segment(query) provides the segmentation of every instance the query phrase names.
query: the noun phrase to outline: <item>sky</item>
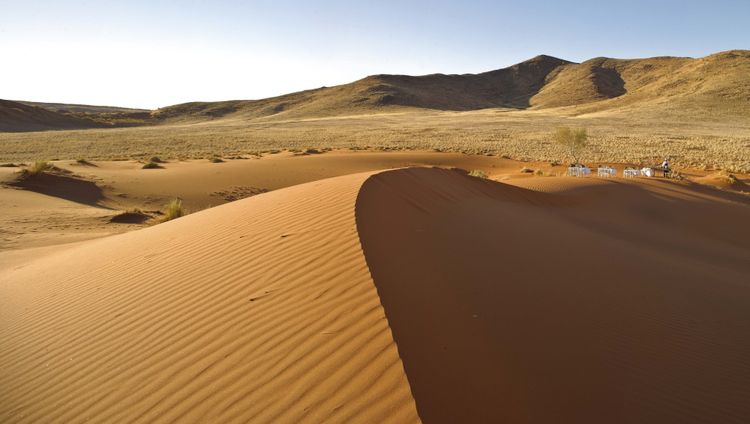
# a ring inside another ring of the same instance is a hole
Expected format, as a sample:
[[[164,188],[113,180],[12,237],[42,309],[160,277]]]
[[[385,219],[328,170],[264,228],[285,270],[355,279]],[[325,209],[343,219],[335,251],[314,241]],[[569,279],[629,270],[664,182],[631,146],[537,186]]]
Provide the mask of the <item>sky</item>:
[[[121,106],[151,109],[184,102],[264,98],[296,91],[351,82],[371,74],[392,73],[417,75],[433,73],[475,73],[501,68],[543,54],[578,62],[600,56],[627,58],[662,56],[699,57],[730,49],[750,49],[750,0],[678,1],[667,0],[579,1],[424,1],[420,0],[340,1],[231,1],[92,0],[88,1],[0,0],[0,99]]]

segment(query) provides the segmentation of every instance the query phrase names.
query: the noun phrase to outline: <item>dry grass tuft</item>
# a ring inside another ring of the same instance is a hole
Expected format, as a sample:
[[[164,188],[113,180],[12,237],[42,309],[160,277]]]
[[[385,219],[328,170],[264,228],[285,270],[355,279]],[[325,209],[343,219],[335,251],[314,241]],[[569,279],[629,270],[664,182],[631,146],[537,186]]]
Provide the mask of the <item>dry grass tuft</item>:
[[[470,171],[468,174],[470,176],[483,179],[487,179],[489,177],[488,176],[484,171],[475,169],[475,170]]]
[[[183,207],[182,200],[178,199],[172,199],[166,206],[163,212],[163,216],[160,218],[159,222],[164,222],[172,220],[183,216],[187,214],[186,210]]]
[[[29,176],[33,176],[40,175],[49,171],[53,170],[54,166],[50,162],[41,160],[43,161],[36,161],[30,166],[24,170],[24,173]]]

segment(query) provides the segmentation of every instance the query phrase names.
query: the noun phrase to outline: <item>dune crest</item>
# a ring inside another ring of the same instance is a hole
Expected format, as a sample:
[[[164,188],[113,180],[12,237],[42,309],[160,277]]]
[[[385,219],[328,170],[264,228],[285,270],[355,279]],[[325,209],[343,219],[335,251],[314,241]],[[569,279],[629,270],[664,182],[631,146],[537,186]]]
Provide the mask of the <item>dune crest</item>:
[[[356,194],[369,172],[301,185],[242,200],[143,230],[88,242],[0,273],[0,421],[196,422],[418,422],[415,406],[384,314],[361,251],[353,216]]]

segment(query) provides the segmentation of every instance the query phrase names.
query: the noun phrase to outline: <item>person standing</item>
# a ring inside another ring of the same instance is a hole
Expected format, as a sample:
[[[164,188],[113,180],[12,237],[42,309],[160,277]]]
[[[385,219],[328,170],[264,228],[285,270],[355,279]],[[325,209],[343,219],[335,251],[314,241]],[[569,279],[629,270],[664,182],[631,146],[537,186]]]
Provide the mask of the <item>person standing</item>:
[[[669,158],[665,158],[661,166],[663,172],[663,176],[664,178],[668,177],[670,170]]]

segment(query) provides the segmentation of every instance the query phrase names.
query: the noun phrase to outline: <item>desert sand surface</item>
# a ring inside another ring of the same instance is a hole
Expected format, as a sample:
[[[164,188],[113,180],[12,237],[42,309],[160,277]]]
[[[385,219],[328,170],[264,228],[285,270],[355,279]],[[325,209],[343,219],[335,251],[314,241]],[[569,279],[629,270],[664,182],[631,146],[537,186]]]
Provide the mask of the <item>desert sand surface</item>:
[[[154,216],[171,198],[181,198],[187,210],[193,212],[265,192],[325,178],[373,170],[411,166],[438,166],[485,170],[498,178],[516,174],[527,164],[495,157],[431,152],[354,152],[343,151],[297,156],[289,152],[214,163],[205,160],[171,161],[161,164],[162,169],[142,169],[142,163],[135,161],[97,161],[82,165],[74,161],[54,161],[54,165],[68,174],[46,175],[20,187],[14,185],[22,168],[0,168],[0,197],[4,207],[0,209],[0,267],[10,250],[26,249],[78,241],[129,231],[146,226],[151,222],[109,222],[112,218],[129,210],[139,209]]]
[[[0,334],[0,417],[3,422],[301,422],[418,422],[418,418],[401,363],[360,246],[354,216],[356,193],[368,174],[358,174],[296,186],[218,207],[146,229],[80,244],[0,274]]]
[[[211,163],[165,164],[166,169],[121,171],[166,177],[171,170],[206,167],[204,177],[229,165],[250,173],[251,165],[306,161],[319,175],[339,171],[346,175],[295,185],[293,179],[242,182],[254,186],[291,185],[124,234],[66,244],[5,252],[14,258],[0,269],[0,419],[5,422],[491,422],[704,422],[741,423],[750,413],[746,395],[750,382],[750,284],[746,281],[750,266],[750,201],[746,194],[686,180],[538,177],[520,173],[517,162],[492,157],[468,156],[470,168],[485,168],[493,180],[470,177],[463,171],[428,166],[359,172],[360,168],[405,166],[418,159],[393,153],[359,154],[362,161],[331,170],[337,154]],[[425,153],[421,161],[449,167],[459,158]],[[102,179],[119,191],[127,179]],[[152,194],[138,192],[131,200]]]
[[[142,169],[143,163],[136,161],[94,161],[83,164],[70,160],[52,162],[63,174],[45,175],[28,183],[17,185],[22,167],[0,167],[0,199],[4,202],[0,212],[0,267],[7,262],[8,252],[80,241],[129,231],[151,225],[164,205],[174,198],[181,199],[189,213],[269,191],[330,177],[375,170],[415,166],[455,167],[467,170],[482,170],[491,179],[513,183],[540,185],[547,176],[564,174],[566,168],[543,162],[522,162],[494,156],[439,152],[401,151],[390,152],[344,151],[330,151],[325,153],[304,155],[287,152],[258,156],[249,156],[214,164],[206,160],[169,160],[159,169]],[[690,182],[733,193],[750,193],[749,175],[723,172],[680,169]],[[127,219],[112,223],[119,215],[135,209],[145,212],[141,219]],[[546,177],[542,178],[532,172],[520,172],[524,169],[541,172]],[[613,164],[621,170],[624,164]]]
[[[521,180],[520,184],[535,182],[540,191],[482,180],[439,169],[406,169],[378,174],[367,180],[357,195],[357,224],[362,246],[408,376],[419,414],[424,422],[594,422],[631,423],[744,422],[750,413],[746,390],[750,385],[749,356],[750,252],[750,205],[746,198],[730,198],[664,181],[635,182],[554,178]]]

